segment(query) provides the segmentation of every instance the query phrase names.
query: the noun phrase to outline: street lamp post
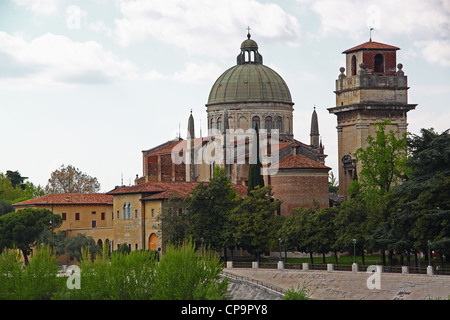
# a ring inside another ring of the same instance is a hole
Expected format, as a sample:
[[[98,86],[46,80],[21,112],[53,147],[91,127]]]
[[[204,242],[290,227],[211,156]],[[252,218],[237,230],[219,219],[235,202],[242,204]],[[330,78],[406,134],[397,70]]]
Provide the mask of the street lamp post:
[[[53,243],[54,241],[53,228],[52,220],[50,220],[51,232],[52,237],[51,244],[51,253],[53,256]]]
[[[356,239],[351,240],[353,241],[354,250],[353,263],[356,263]]]
[[[431,242],[432,241],[428,240],[428,258],[429,266],[433,265],[431,263]]]
[[[279,260],[282,261],[281,245],[281,243],[282,239],[280,237],[279,239],[279,244],[280,252],[280,256]]]

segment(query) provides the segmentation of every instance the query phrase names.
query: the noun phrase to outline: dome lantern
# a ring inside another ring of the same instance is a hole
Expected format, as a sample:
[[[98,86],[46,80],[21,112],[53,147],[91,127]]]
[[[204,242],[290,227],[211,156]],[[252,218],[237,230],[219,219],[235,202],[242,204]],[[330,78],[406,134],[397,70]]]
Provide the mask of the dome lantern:
[[[261,54],[259,54],[258,49],[258,45],[255,41],[251,39],[250,28],[248,28],[247,40],[243,41],[240,48],[241,49],[241,53],[237,56],[237,63],[238,65],[251,63],[261,64],[263,63],[263,59]]]

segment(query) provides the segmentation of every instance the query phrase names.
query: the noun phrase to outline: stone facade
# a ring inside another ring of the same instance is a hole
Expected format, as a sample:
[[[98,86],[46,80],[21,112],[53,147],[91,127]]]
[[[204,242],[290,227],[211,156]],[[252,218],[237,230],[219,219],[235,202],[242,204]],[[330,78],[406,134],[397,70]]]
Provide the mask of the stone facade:
[[[354,48],[344,51],[346,58],[347,73],[344,67],[340,67],[340,74],[336,82],[336,106],[328,109],[330,113],[335,114],[337,118],[339,173],[339,194],[347,198],[347,188],[356,174],[360,169],[354,158],[354,154],[358,148],[363,148],[367,147],[366,140],[369,135],[374,136],[375,132],[374,123],[389,119],[392,125],[387,126],[387,130],[398,131],[398,137],[407,132],[407,112],[414,109],[416,105],[408,103],[408,90],[407,77],[402,70],[403,65],[398,63],[396,70],[396,52],[400,48],[370,41]]]

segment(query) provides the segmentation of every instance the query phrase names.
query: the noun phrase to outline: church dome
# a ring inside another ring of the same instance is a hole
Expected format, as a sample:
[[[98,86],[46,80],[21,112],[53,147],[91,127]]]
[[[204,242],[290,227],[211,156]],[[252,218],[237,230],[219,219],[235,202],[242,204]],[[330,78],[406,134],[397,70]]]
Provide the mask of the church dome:
[[[292,104],[291,94],[287,85],[281,76],[272,69],[260,63],[243,63],[230,68],[221,75],[213,85],[209,95],[208,105],[230,103],[263,102],[280,102]]]
[[[261,102],[276,102],[292,104],[291,94],[287,85],[280,75],[270,68],[263,65],[263,57],[258,51],[258,44],[251,37],[249,32],[246,39],[242,42],[240,47],[241,51],[237,58],[237,65],[226,70],[215,82],[210,92],[207,106],[210,105],[236,103]]]

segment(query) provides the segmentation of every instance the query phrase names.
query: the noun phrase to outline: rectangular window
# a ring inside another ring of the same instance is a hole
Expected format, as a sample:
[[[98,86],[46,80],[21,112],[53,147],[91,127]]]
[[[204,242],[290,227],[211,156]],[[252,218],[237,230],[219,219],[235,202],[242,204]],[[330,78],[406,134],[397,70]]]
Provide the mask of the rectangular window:
[[[92,214],[96,214],[96,211],[92,211]]]
[[[92,228],[96,228],[97,227],[96,220],[92,220]]]
[[[120,219],[120,210],[117,210],[117,219]]]
[[[66,213],[64,212],[60,215],[62,216],[62,220],[66,220]]]
[[[151,212],[151,217],[154,217],[154,210],[152,207]]]
[[[80,214],[81,213],[77,212],[75,214],[75,220],[80,220]]]
[[[135,209],[135,218],[138,218],[138,211],[139,210]]]
[[[102,212],[101,215],[101,220],[105,220],[105,212]]]

